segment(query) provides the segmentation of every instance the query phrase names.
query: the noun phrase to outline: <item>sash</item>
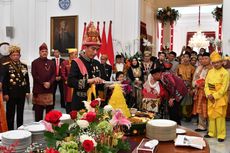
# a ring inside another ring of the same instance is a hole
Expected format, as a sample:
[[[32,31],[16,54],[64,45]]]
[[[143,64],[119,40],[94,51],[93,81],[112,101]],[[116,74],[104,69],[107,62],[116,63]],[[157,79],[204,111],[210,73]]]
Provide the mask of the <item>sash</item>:
[[[88,75],[88,72],[84,64],[80,58],[75,58],[74,60],[77,64],[79,68],[82,75],[85,76],[87,73]]]

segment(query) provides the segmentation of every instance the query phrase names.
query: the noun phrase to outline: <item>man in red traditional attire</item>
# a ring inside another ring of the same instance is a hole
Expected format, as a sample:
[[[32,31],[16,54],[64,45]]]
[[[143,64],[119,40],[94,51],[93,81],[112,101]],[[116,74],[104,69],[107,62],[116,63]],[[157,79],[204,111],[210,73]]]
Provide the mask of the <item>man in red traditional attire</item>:
[[[35,113],[35,121],[39,121],[43,119],[43,112],[45,109],[47,114],[53,107],[53,84],[55,80],[55,68],[54,64],[51,60],[47,59],[48,54],[48,50],[47,46],[44,42],[39,48],[39,53],[40,57],[36,59],[32,62],[32,67],[33,87],[33,101]]]
[[[72,102],[72,110],[80,110],[85,108],[84,105],[83,101],[92,99],[94,94],[94,98],[96,98],[95,95],[95,84],[99,84],[103,83],[104,79],[101,79],[106,76],[104,71],[98,61],[94,60],[94,58],[97,52],[101,45],[99,37],[99,33],[95,26],[94,27],[93,22],[90,22],[86,30],[86,32],[84,36],[83,44],[85,47],[85,52],[81,54],[80,53],[80,57],[75,59],[71,62],[71,66],[70,71],[68,78],[68,86],[74,88]],[[91,89],[91,93],[89,89]]]
[[[77,49],[75,48],[70,48],[72,49],[68,49],[69,57],[69,59],[62,62],[61,67],[61,76],[63,80],[64,86],[64,95],[65,99],[66,113],[70,113],[71,111],[71,105],[73,92],[73,88],[71,88],[67,85],[67,81],[69,73],[70,73],[71,61],[77,57]]]

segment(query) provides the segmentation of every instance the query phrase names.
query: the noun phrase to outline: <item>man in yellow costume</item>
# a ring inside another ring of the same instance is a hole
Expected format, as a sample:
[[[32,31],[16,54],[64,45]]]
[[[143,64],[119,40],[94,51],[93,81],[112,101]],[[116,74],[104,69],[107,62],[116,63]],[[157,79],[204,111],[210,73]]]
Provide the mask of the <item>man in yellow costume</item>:
[[[214,68],[209,71],[205,80],[205,93],[208,100],[208,110],[209,126],[208,131],[209,131],[207,135],[205,135],[206,138],[217,137],[217,138],[219,142],[223,142],[226,136],[226,121],[225,121],[227,106],[227,93],[229,82],[229,74],[227,70],[222,67],[222,59],[220,55],[215,50],[210,56],[211,61]]]

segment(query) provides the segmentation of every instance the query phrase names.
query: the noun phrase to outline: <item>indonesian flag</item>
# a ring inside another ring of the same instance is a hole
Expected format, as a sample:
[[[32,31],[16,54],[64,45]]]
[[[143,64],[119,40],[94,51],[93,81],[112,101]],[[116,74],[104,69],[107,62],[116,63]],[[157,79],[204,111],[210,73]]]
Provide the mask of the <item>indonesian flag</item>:
[[[112,21],[110,21],[109,28],[108,38],[108,42],[106,48],[107,53],[110,64],[111,65],[115,64],[114,63],[114,54],[113,47],[112,32]]]
[[[98,59],[100,55],[101,54],[106,54],[106,39],[105,26],[105,22],[103,22],[103,29],[102,33],[101,44],[100,48],[97,53]]]
[[[87,25],[86,21],[84,24],[84,28],[82,38],[82,42],[83,42],[86,30],[86,23]],[[81,47],[81,50],[84,50],[85,48],[85,46],[83,44]]]

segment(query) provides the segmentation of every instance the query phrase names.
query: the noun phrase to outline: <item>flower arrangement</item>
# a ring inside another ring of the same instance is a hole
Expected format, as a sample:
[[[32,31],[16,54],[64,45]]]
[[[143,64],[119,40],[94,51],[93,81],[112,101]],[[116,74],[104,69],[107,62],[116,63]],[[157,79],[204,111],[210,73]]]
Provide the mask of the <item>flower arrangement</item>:
[[[167,22],[170,22],[171,23],[178,20],[180,15],[179,16],[179,11],[171,8],[172,7],[167,6],[167,7],[160,10],[159,9],[156,16],[158,20],[164,24]]]
[[[1,146],[0,144],[0,153],[10,153],[15,152],[15,148],[18,144],[18,141],[14,142],[16,143],[9,145],[11,146],[6,147],[8,146]]]
[[[215,18],[217,22],[221,20],[222,20],[223,6],[223,5],[220,7],[217,6],[212,12],[213,17]]]
[[[65,124],[60,123],[61,112],[56,110],[51,111],[46,115],[44,123],[47,131],[45,133],[45,138],[47,142],[47,146],[51,149],[55,150],[61,153],[79,153],[92,152],[109,153],[107,152],[115,153],[121,150],[129,150],[129,144],[123,140],[123,126],[127,126],[129,128],[131,125],[130,121],[126,118],[120,110],[114,110],[111,105],[107,105],[103,108],[100,107],[100,99],[96,99],[90,102],[84,101],[85,106],[87,110],[77,111],[73,111],[70,113],[71,119],[74,122],[70,124],[63,123]]]

